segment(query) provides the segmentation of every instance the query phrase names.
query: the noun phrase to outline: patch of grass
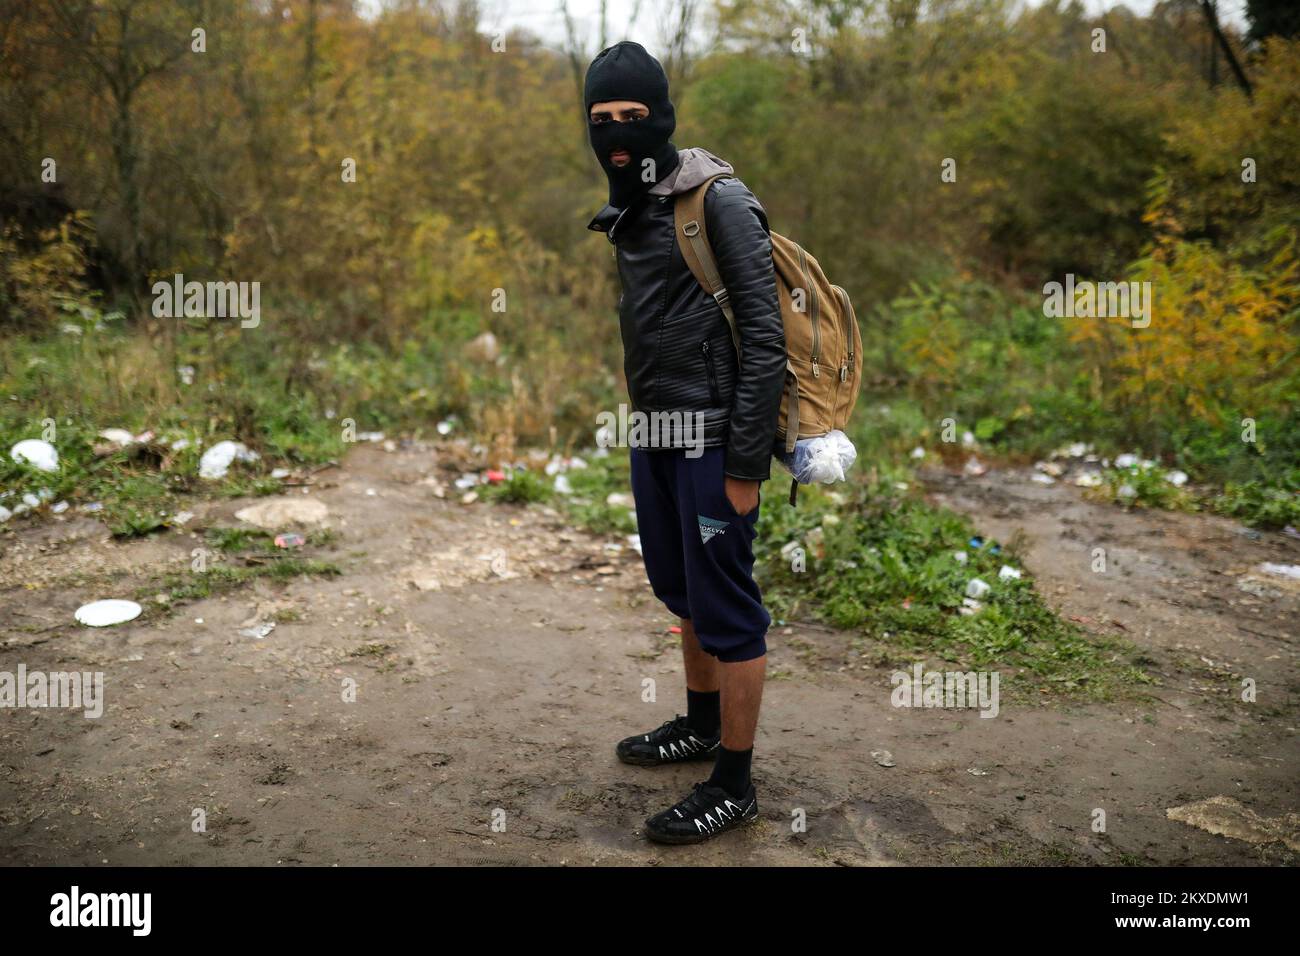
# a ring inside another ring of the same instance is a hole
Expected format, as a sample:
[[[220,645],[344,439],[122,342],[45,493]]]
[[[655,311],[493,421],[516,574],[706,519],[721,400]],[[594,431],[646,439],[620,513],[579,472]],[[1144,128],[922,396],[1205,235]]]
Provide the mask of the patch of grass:
[[[479,487],[480,493],[485,500],[495,500],[523,504],[545,502],[552,497],[552,488],[544,475],[530,469],[515,469],[508,474],[505,480]]]
[[[571,522],[594,533],[622,536],[636,533],[637,528],[634,510],[628,506],[608,503],[609,495],[615,494],[631,496],[630,466],[628,452],[622,449],[613,449],[607,457],[596,459],[588,458],[588,467],[567,472],[573,494],[569,496],[557,496],[558,506],[568,517]]]
[[[1290,472],[1274,487],[1259,481],[1228,482],[1222,494],[1211,499],[1210,507],[1219,514],[1236,519],[1251,527],[1274,529],[1290,526],[1300,526],[1300,468]]]
[[[360,646],[349,652],[349,656],[353,658],[382,658],[392,649],[393,645],[381,642],[371,642]]]
[[[766,496],[762,508],[756,572],[773,616],[792,620],[804,616],[863,633],[897,664],[933,659],[961,670],[999,670],[1004,688],[1023,697],[1033,692],[1076,694],[1103,700],[1122,688],[1151,680],[1132,660],[1135,650],[1117,639],[1092,635],[1057,616],[1036,592],[1026,571],[1019,580],[999,580],[1002,565],[1019,566],[1014,550],[989,542],[975,544],[974,529],[965,517],[931,506],[917,496],[900,493],[889,483],[851,485],[839,492],[803,488],[799,507],[791,510],[779,496]],[[991,585],[976,614],[961,614],[967,583],[975,577]]]
[[[248,565],[218,564],[203,572],[190,572],[170,574],[139,588],[135,599],[143,604],[160,591],[168,596],[170,605],[199,600],[234,590],[253,580],[261,578],[284,581],[301,576],[339,576],[343,571],[336,565],[326,561],[286,558],[278,561]]]
[[[1168,472],[1155,463],[1141,463],[1121,468],[1111,468],[1103,471],[1101,485],[1091,491],[1089,497],[1106,501],[1126,507],[1144,506],[1170,510],[1195,511],[1199,507],[1195,495],[1188,489],[1177,486],[1168,480]]]
[[[206,530],[205,539],[215,549],[225,552],[241,552],[256,548],[265,551],[276,551],[273,535],[266,531],[258,529],[231,527],[213,527]]]

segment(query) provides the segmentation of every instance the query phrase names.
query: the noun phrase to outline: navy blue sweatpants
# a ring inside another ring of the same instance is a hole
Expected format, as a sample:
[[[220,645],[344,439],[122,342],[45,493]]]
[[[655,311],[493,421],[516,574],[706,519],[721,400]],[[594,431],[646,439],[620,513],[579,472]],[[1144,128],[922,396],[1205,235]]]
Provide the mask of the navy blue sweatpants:
[[[766,653],[765,635],[772,619],[762,605],[760,591],[752,576],[758,508],[745,517],[736,512],[725,495],[724,472],[725,448],[712,446],[695,458],[687,457],[685,449],[631,449],[631,479],[644,561],[653,592],[675,616],[691,620],[702,648],[722,662],[736,662],[754,659]]]

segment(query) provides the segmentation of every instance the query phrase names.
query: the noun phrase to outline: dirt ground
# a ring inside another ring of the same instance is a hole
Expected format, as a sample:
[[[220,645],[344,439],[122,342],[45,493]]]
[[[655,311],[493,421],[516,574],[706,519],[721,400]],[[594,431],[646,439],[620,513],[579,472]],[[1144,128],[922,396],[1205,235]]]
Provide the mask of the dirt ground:
[[[0,671],[103,670],[108,704],[100,720],[67,710],[0,709],[0,862],[8,864],[797,864],[1294,864],[1299,847],[1296,653],[1300,592],[1255,568],[1262,562],[1300,563],[1300,541],[1200,515],[1133,512],[1084,501],[1076,487],[1033,485],[1025,473],[997,469],[977,479],[927,473],[934,498],[971,515],[982,534],[1004,541],[1022,533],[1026,565],[1051,604],[1095,633],[1119,633],[1139,647],[1157,684],[1120,703],[1004,704],[996,720],[969,710],[892,708],[888,670],[865,663],[848,635],[805,625],[775,628],[754,768],[762,818],[758,825],[699,847],[657,848],[639,833],[645,817],[681,797],[706,771],[699,765],[644,770],[615,760],[616,739],[651,728],[684,708],[681,667],[667,613],[649,596],[638,556],[623,543],[570,530],[547,510],[435,497],[435,482],[448,479],[437,448],[417,444],[392,451],[363,445],[306,492],[327,505],[335,540],[315,555],[338,563],[344,575],[257,583],[109,629],[78,626],[72,612],[86,600],[134,594],[145,580],[189,568],[195,532],[178,530],[118,544],[90,517],[67,515],[13,524],[0,537]],[[1216,834],[1166,811],[1213,797],[1233,798]],[[252,501],[213,501],[198,506],[187,528],[236,524],[234,513]],[[239,631],[267,619],[279,623],[261,640]],[[1257,682],[1257,702],[1240,701],[1242,678]],[[1093,548],[1106,548],[1107,571],[1092,571]],[[645,681],[654,680],[658,703],[643,701]],[[206,813],[205,833],[191,828],[196,808]],[[355,702],[344,702],[344,680],[355,680]],[[1105,810],[1105,833],[1094,832],[1095,809]],[[871,756],[889,750],[892,768]]]

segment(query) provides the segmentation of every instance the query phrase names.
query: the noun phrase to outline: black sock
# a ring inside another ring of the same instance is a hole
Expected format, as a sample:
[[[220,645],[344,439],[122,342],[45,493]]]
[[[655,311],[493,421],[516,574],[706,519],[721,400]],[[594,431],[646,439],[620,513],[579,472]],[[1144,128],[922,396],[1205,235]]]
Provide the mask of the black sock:
[[[750,785],[750,771],[753,748],[742,751],[730,750],[720,745],[718,751],[714,769],[708,783],[720,787],[735,800],[742,800],[747,793]]]
[[[687,688],[687,725],[693,730],[706,737],[713,737],[718,735],[720,727],[720,691],[706,692],[694,691]]]

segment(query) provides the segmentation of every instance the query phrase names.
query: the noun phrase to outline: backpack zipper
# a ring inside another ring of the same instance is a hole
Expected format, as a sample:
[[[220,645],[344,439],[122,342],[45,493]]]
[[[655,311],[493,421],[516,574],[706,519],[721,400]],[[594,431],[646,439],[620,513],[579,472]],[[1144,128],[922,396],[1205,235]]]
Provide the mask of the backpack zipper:
[[[709,342],[706,338],[700,345],[708,379],[710,396],[716,408],[721,406],[721,396],[716,377],[716,373],[711,359]]]
[[[841,302],[846,327],[844,331],[847,348],[847,356],[840,370],[840,383],[847,383],[851,374],[855,356],[854,350],[856,318],[852,305],[845,290],[838,286],[833,286]],[[838,387],[834,407],[835,411],[838,415],[839,400]],[[845,403],[850,404],[852,397],[852,391]]]
[[[799,253],[800,266],[805,280],[805,288],[811,301],[811,317],[812,335],[811,368],[814,377],[820,377],[819,363],[821,342],[819,324],[819,301],[816,289],[813,286],[806,259],[806,254],[801,247]]]

